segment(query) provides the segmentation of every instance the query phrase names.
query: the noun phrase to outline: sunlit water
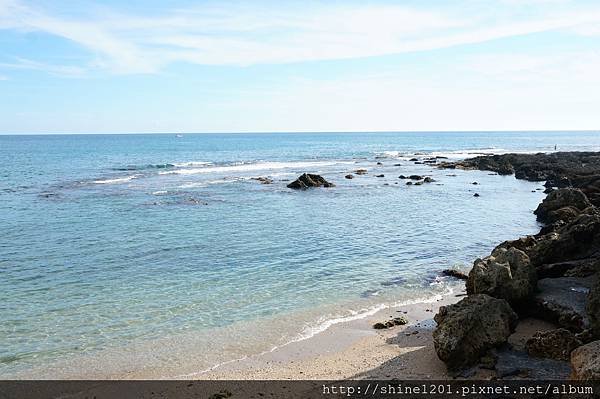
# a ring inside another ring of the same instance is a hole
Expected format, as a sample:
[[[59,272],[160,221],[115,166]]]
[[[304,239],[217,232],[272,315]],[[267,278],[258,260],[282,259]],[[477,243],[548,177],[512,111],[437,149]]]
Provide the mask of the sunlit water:
[[[0,136],[0,211],[3,228],[0,243],[0,373],[4,377],[84,377],[123,376],[143,368],[164,370],[165,377],[196,373],[226,361],[261,352],[315,334],[337,322],[365,316],[384,306],[431,299],[457,287],[438,273],[451,266],[467,269],[475,258],[485,256],[498,242],[538,231],[532,211],[544,196],[537,184],[477,171],[443,170],[409,161],[411,157],[442,156],[457,159],[480,153],[550,151],[599,149],[600,139],[597,133],[549,133],[444,133],[183,135],[57,136]],[[302,172],[320,173],[337,187],[294,192],[285,186]],[[419,186],[408,186],[398,175],[431,175],[437,182]],[[361,167],[369,173],[349,180],[343,176]],[[274,184],[262,185],[252,177],[271,177]]]

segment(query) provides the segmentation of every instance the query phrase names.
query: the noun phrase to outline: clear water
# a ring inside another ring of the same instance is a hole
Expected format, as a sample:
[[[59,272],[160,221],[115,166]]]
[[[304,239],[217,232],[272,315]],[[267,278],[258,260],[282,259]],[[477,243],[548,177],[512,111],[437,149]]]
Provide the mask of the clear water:
[[[416,152],[459,158],[478,153],[520,151],[585,150],[600,149],[600,136],[596,132],[506,133],[250,134],[146,135],[0,136],[0,304],[0,375],[4,377],[35,377],[120,376],[145,368],[163,370],[163,377],[197,372],[222,362],[261,351],[318,333],[332,323],[399,302],[424,299],[449,292],[453,283],[439,276],[439,270],[454,266],[467,268],[476,257],[485,256],[498,242],[538,230],[532,212],[543,197],[539,184],[472,171],[448,171],[409,162]],[[287,182],[303,172],[318,173],[337,184],[336,188],[295,191],[286,188]],[[401,174],[432,175],[438,182],[412,188],[397,177]],[[360,167],[370,172],[349,181],[343,176]],[[272,177],[273,184],[263,185],[251,177]]]

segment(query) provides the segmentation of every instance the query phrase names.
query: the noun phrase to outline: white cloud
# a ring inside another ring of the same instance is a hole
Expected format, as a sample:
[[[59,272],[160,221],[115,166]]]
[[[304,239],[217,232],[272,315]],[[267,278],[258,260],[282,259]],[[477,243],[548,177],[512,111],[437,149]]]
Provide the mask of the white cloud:
[[[575,29],[600,23],[600,7],[585,9],[544,7],[533,17],[509,13],[516,5],[502,9],[498,14],[462,7],[430,9],[371,3],[364,5],[338,3],[327,5],[315,3],[265,7],[255,4],[248,6],[241,4],[215,5],[183,10],[179,9],[167,10],[160,16],[133,15],[104,10],[77,17],[65,17],[54,11],[45,10],[12,0],[0,0],[0,28],[44,32],[70,40],[89,50],[95,56],[91,65],[104,68],[116,73],[154,73],[171,63],[180,61],[210,65],[240,65],[288,63],[319,60],[345,59],[438,49],[551,30]],[[564,2],[545,0],[559,5]]]
[[[35,61],[23,58],[17,57],[14,62],[0,62],[0,67],[10,69],[33,70],[44,71],[55,75],[75,77],[78,76],[82,76],[85,71],[82,67],[76,66],[54,65]]]

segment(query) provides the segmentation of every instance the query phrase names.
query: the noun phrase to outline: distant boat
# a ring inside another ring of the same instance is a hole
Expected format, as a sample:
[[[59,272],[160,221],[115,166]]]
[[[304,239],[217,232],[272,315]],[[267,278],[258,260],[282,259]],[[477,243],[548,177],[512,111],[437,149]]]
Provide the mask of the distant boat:
[[[184,136],[181,134],[176,134],[177,139],[178,138],[182,138]]]

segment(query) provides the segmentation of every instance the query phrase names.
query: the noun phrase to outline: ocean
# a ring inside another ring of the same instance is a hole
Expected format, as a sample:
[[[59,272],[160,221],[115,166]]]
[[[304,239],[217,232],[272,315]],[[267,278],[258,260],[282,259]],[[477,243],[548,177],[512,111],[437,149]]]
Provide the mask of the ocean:
[[[197,375],[219,364],[266,351],[319,333],[334,324],[367,316],[382,308],[439,298],[460,291],[460,284],[439,274],[445,268],[468,270],[475,258],[486,256],[499,242],[539,231],[533,212],[543,198],[542,185],[478,171],[444,170],[425,164],[415,164],[412,158],[443,157],[454,160],[481,154],[517,152],[600,150],[599,132],[431,132],[427,133],[332,133],[99,135],[46,135],[0,136],[0,321],[0,375],[4,378],[89,378],[120,377],[144,369],[164,370],[163,378]],[[319,173],[337,187],[295,191],[285,186],[303,172]],[[419,186],[407,186],[399,175],[429,175],[437,181]],[[344,176],[358,169],[368,169],[368,174],[345,180]],[[269,177],[273,184],[261,184],[255,177]]]

